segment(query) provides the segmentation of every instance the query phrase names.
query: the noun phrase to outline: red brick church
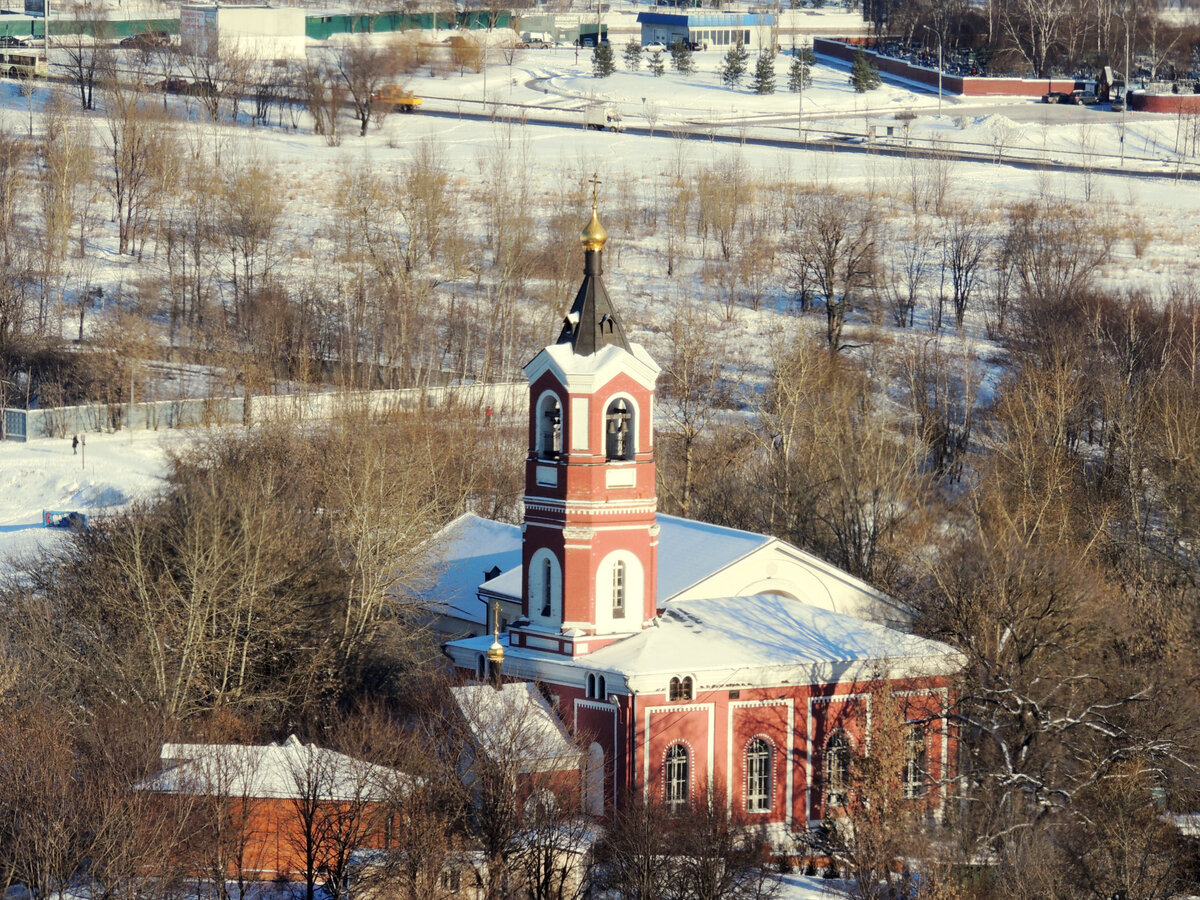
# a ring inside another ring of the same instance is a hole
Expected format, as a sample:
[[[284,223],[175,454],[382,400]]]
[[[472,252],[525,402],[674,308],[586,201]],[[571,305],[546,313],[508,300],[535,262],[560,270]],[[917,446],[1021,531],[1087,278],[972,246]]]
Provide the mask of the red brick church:
[[[843,801],[851,760],[867,746],[874,704],[883,695],[902,705],[906,722],[905,790],[945,803],[944,778],[954,767],[955,742],[940,721],[948,707],[951,677],[962,662],[952,649],[904,631],[905,611],[861,582],[793,546],[762,536],[657,514],[654,433],[656,362],[628,334],[602,280],[605,236],[593,203],[592,219],[582,233],[585,276],[558,337],[527,364],[530,421],[522,528],[474,519],[452,523],[444,565],[460,582],[445,607],[468,624],[506,625],[501,641],[503,678],[543,684],[566,728],[589,737],[588,810],[599,814],[631,794],[684,805],[711,786],[779,839],[804,831]],[[464,674],[482,681],[491,678],[493,636],[474,626],[476,636],[448,642],[446,652]],[[461,588],[466,569],[475,576],[469,592]],[[500,623],[486,618],[493,605]]]

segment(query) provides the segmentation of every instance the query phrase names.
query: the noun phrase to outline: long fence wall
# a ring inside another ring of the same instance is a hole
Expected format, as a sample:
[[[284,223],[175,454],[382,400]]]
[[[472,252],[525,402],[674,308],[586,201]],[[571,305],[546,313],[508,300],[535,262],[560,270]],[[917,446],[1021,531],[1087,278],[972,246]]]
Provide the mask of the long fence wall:
[[[528,403],[528,385],[523,382],[500,383],[361,392],[340,392],[242,397],[136,402],[131,404],[96,404],[35,410],[3,409],[5,438],[16,441],[66,437],[79,433],[116,431],[125,428],[150,430],[235,424],[258,424],[277,421],[300,421],[326,419],[339,412],[362,411],[372,413],[418,408],[476,410],[481,414],[522,411]]]
[[[1012,77],[980,77],[943,74],[941,81],[943,93],[970,96],[1040,96],[1049,91],[1069,92],[1081,86],[1073,79],[1060,78],[1048,79],[1032,79]],[[906,61],[880,55],[870,49],[866,38],[847,38],[831,39],[818,37],[813,40],[814,53],[851,63],[857,51],[863,51],[880,73],[908,80],[936,90],[939,82],[937,70],[912,64]]]

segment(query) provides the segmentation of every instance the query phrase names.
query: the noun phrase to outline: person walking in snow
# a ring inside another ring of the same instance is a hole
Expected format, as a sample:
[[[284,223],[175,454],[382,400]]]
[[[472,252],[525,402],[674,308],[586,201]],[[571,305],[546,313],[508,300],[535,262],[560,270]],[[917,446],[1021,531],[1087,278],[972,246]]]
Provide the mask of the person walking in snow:
[[[73,455],[77,455],[79,442],[78,434],[73,436],[72,445]]]

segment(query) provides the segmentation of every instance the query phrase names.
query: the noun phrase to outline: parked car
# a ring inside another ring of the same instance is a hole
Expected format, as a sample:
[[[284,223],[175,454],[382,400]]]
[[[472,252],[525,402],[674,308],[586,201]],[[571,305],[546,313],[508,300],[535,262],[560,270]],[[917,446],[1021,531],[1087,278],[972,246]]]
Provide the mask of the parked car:
[[[528,49],[548,49],[552,46],[549,42],[540,39],[534,39],[524,43]]]
[[[666,52],[668,48],[662,41],[655,41],[650,43],[643,45],[643,49],[647,51],[656,51]]]
[[[11,48],[22,48],[26,47],[26,42],[20,38],[9,35],[0,35],[0,47]]]
[[[125,48],[147,50],[155,49],[170,45],[170,35],[164,31],[147,31],[128,36],[120,41],[119,46]]]
[[[1074,105],[1094,105],[1099,102],[1095,93],[1077,89],[1068,94],[1061,102]]]
[[[1050,91],[1044,94],[1043,94],[1041,99],[1043,103],[1052,103],[1069,102],[1069,94],[1059,91]]]
[[[1112,111],[1121,112],[1126,110],[1126,100],[1122,97],[1112,99],[1110,107]]]

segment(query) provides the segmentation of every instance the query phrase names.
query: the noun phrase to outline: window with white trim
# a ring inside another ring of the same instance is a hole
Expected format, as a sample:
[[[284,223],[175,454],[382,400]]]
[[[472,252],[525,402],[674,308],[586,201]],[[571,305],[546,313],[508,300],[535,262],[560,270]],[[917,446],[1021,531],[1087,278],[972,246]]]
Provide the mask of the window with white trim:
[[[547,556],[542,563],[542,581],[541,616],[546,617],[552,616],[553,610],[553,564]]]
[[[908,727],[904,737],[904,762],[903,775],[904,797],[908,799],[915,799],[924,795],[926,787],[926,743],[924,729],[918,725]]]
[[[845,806],[849,797],[851,744],[845,732],[839,730],[830,737],[826,745],[825,754],[825,801],[827,807]]]
[[[754,738],[746,748],[746,799],[748,812],[766,812],[770,810],[771,802],[771,746],[764,738]]]
[[[664,776],[664,803],[670,811],[679,811],[687,806],[689,797],[689,752],[683,744],[674,744],[667,751]]]
[[[627,568],[625,562],[619,560],[613,564],[612,579],[612,618],[625,618],[625,609],[627,574]]]
[[[547,395],[540,401],[537,426],[538,430],[538,456],[544,459],[553,459],[558,457],[562,450],[562,409],[559,401],[555,395]]]
[[[683,677],[672,677],[669,684],[669,701],[673,702],[678,701],[690,701],[693,696],[693,685],[691,676]]]
[[[633,423],[633,413],[629,402],[623,398],[617,398],[607,407],[605,419],[606,455],[607,460],[632,460],[634,456]]]

